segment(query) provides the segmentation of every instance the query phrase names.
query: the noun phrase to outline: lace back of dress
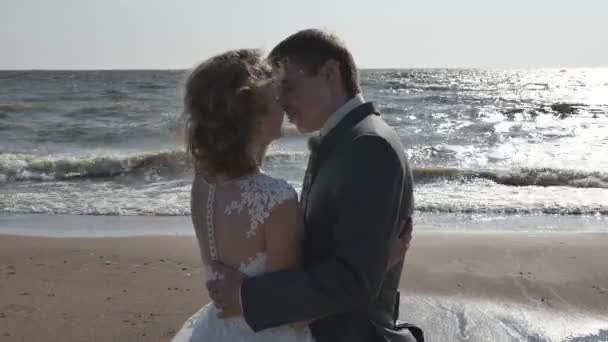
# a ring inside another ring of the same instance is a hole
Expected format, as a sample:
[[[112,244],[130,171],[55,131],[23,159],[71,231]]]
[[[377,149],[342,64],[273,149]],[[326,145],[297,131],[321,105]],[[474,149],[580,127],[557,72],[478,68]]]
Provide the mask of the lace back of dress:
[[[206,275],[213,280],[223,276],[210,267],[215,260],[238,269],[249,276],[264,274],[267,270],[265,228],[273,210],[284,201],[288,199],[295,199],[295,192],[286,182],[277,180],[262,174],[253,175],[230,181],[214,183],[206,181],[204,177],[197,174],[193,182],[191,202],[192,218],[201,251],[201,256],[206,267]],[[171,342],[209,341],[230,342],[314,342],[308,329],[295,330],[287,326],[277,327],[254,333],[243,317],[235,317],[227,319],[219,319],[217,306],[208,304],[191,317]]]
[[[218,183],[207,182],[202,176],[194,181],[192,192],[192,217],[201,249],[201,253],[204,263],[209,266],[218,261],[238,269],[249,276],[266,272],[266,253],[265,224],[274,209],[284,201],[291,198],[295,199],[295,191],[286,182],[277,180],[263,174],[257,174],[235,180]],[[210,277],[218,277],[216,273],[209,269]]]

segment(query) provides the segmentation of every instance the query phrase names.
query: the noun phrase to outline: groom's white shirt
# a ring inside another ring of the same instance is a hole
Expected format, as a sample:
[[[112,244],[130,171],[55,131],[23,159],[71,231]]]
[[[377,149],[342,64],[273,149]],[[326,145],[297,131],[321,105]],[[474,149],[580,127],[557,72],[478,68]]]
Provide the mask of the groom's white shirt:
[[[346,115],[359,106],[365,103],[365,99],[363,98],[362,94],[359,93],[344,104],[340,107],[333,113],[329,117],[319,131],[319,135],[322,137],[327,135],[332,129],[336,127],[339,123]],[[239,291],[239,300],[241,308],[241,312],[244,313],[242,301],[242,285]]]

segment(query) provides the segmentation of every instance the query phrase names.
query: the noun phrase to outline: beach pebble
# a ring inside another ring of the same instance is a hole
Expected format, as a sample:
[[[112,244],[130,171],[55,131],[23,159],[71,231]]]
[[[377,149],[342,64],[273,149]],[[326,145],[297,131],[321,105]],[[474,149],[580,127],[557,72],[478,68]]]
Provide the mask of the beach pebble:
[[[6,316],[4,313],[0,312],[0,318],[5,318]]]
[[[27,296],[31,294],[28,292],[24,292],[20,294],[23,296]]]

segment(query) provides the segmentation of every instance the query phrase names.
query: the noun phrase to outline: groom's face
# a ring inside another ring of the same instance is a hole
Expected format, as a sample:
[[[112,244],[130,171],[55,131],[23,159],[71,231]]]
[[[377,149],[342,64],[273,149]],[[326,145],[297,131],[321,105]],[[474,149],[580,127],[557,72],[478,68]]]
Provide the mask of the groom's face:
[[[328,111],[330,94],[327,82],[323,75],[322,70],[315,74],[311,74],[305,67],[296,63],[288,63],[283,66],[283,75],[280,86],[280,91],[279,100],[290,121],[295,124],[300,132],[312,132],[320,129],[329,115]]]

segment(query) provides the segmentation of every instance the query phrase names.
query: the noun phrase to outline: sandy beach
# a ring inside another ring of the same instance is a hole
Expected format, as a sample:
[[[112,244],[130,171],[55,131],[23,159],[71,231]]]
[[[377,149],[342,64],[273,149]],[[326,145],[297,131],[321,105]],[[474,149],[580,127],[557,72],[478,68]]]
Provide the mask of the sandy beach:
[[[185,319],[208,301],[196,243],[194,237],[149,237],[85,239],[79,238],[43,238],[0,235],[0,341],[168,341]],[[403,296],[413,295],[446,296],[486,299],[498,302],[521,303],[566,315],[569,311],[587,312],[608,322],[608,269],[605,265],[608,255],[608,234],[455,233],[422,232],[417,234],[407,260],[402,281]],[[407,312],[408,308],[402,305],[401,312]]]

